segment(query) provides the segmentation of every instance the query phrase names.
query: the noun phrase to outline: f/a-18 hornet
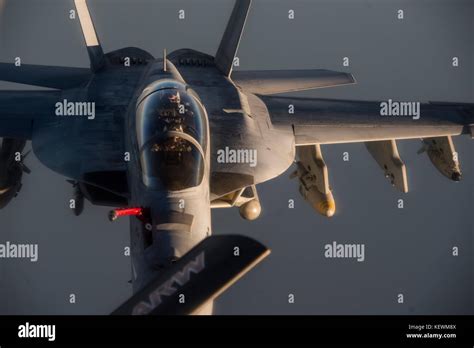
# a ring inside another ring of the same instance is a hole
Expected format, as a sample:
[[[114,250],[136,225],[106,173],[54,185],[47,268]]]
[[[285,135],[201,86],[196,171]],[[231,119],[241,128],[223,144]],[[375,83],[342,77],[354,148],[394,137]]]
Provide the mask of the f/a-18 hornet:
[[[408,191],[406,169],[398,153],[396,140],[422,138],[424,149],[436,168],[451,180],[460,181],[461,169],[451,137],[463,134],[473,135],[474,105],[447,102],[414,104],[401,102],[376,102],[284,97],[277,94],[356,83],[351,74],[326,70],[291,70],[233,71],[236,54],[252,0],[237,0],[215,56],[189,49],[181,49],[156,58],[142,49],[129,47],[104,54],[85,0],[74,0],[90,60],[90,69],[5,63],[0,64],[0,80],[51,88],[46,91],[0,91],[0,135],[3,139],[0,161],[0,207],[4,207],[19,192],[24,167],[22,154],[26,141],[31,141],[34,154],[48,168],[68,178],[75,186],[75,215],[82,213],[84,198],[93,204],[112,207],[109,218],[113,220],[125,216],[130,218],[133,296],[114,313],[131,314],[212,313],[212,300],[269,253],[268,249],[254,240],[240,236],[211,236],[211,208],[237,207],[244,219],[255,220],[261,212],[256,186],[280,175],[296,162],[296,169],[292,175],[298,180],[300,192],[316,211],[328,217],[334,215],[336,207],[320,145],[327,144],[363,142],[394,186],[404,192]],[[415,117],[392,117],[406,113]]]

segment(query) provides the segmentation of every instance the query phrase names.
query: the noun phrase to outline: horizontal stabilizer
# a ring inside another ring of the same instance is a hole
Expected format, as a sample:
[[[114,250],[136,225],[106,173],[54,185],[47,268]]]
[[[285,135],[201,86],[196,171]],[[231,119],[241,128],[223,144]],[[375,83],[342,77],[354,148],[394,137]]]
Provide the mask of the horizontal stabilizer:
[[[226,29],[215,57],[215,63],[218,69],[226,76],[230,76],[232,69],[235,56],[237,52],[251,4],[252,0],[236,0],[232,13],[227,25]]]
[[[175,263],[165,270],[156,278],[116,310],[111,315],[184,315],[198,313],[200,308],[216,298],[235,282],[248,272],[269,254],[270,250],[258,242],[248,237],[237,235],[223,235],[208,237],[192,249]]]
[[[232,78],[235,83],[246,92],[263,95],[268,95],[293,92],[345,85],[356,83],[354,77],[348,73],[319,69],[317,70],[278,70],[256,71],[236,71],[232,73]]]
[[[23,65],[17,66],[12,63],[0,63],[0,80],[16,83],[38,86],[50,88],[60,89],[75,88],[87,82],[90,77],[90,70],[85,68],[62,67],[54,66],[28,65]]]

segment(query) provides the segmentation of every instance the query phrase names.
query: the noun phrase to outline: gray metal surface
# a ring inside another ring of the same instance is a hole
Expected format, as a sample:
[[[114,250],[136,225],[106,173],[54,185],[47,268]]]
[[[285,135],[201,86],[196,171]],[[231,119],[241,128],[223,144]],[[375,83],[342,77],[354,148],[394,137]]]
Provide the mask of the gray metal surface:
[[[408,139],[452,135],[459,135],[468,132],[467,125],[474,123],[474,106],[470,104],[424,103],[420,104],[420,115],[419,120],[409,116],[381,116],[381,102],[337,100],[309,98],[300,98],[263,96],[262,99],[268,107],[272,121],[276,128],[289,130],[294,128],[296,145],[316,144],[328,144],[371,141],[398,139]],[[289,105],[294,106],[294,115],[288,112]]]
[[[251,6],[252,0],[240,0],[235,2],[234,8],[228,22],[227,26],[216,54],[216,67],[226,76],[230,76],[233,68],[234,61],[243,32],[246,20]]]
[[[160,242],[159,247],[145,250],[143,243],[144,227],[140,221],[132,218],[132,252],[137,264],[133,266],[141,276],[140,281],[135,279],[138,289],[153,272],[147,259],[164,258],[181,255],[210,231],[210,215],[209,202],[213,197],[209,187],[217,187],[214,197],[253,184],[262,183],[281,174],[292,164],[294,157],[294,145],[313,143],[342,143],[393,138],[411,138],[462,133],[466,125],[472,123],[472,108],[464,106],[427,105],[427,118],[423,117],[416,123],[408,119],[383,119],[378,114],[378,104],[359,102],[267,97],[260,98],[248,92],[240,90],[217,69],[211,56],[191,50],[185,50],[170,54],[169,58],[177,68],[171,75],[176,79],[183,79],[200,97],[208,112],[212,146],[206,160],[210,168],[202,186],[186,197],[191,203],[185,212],[200,218],[193,227],[191,238],[184,238],[171,229],[166,235],[155,233],[152,239]],[[63,175],[81,180],[86,173],[108,169],[127,170],[131,199],[130,204],[145,204],[153,207],[157,218],[177,209],[181,195],[156,194],[146,191],[142,185],[137,158],[134,128],[134,111],[136,98],[151,81],[161,78],[162,59],[152,60],[149,55],[137,50],[131,49],[109,57],[118,59],[120,55],[139,55],[146,64],[125,69],[111,59],[105,69],[93,76],[87,90],[63,91],[61,96],[73,100],[96,101],[98,108],[97,118],[93,123],[86,120],[40,120],[35,117],[26,118],[35,124],[32,137],[35,154],[46,166]],[[258,166],[253,168],[245,164],[224,164],[216,162],[216,151],[227,146],[257,149],[259,156]],[[287,117],[288,101],[295,102],[297,113],[294,119]],[[135,152],[129,165],[123,161],[123,155],[126,150]],[[0,136],[9,135],[8,128],[0,128]],[[232,175],[248,179],[234,182]],[[4,110],[6,120],[13,108]],[[207,182],[213,178],[225,178],[218,182]],[[23,134],[30,134],[32,129],[24,129]]]
[[[13,63],[0,63],[0,80],[31,85],[60,89],[65,89],[78,87],[85,84],[91,78],[91,73],[89,69],[71,67],[45,66],[22,64],[21,66],[17,66]]]
[[[267,95],[296,92],[321,88],[332,87],[353,84],[355,80],[352,74],[348,73],[319,69],[313,70],[273,70],[251,71],[242,70],[233,72],[232,79],[235,84],[247,92],[255,94]]]

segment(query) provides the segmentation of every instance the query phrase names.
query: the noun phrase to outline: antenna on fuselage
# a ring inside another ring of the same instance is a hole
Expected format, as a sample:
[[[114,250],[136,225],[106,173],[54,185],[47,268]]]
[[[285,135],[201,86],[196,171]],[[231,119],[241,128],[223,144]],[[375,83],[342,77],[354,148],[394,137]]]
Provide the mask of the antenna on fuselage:
[[[163,51],[163,71],[166,72],[167,70],[167,52],[165,48]]]

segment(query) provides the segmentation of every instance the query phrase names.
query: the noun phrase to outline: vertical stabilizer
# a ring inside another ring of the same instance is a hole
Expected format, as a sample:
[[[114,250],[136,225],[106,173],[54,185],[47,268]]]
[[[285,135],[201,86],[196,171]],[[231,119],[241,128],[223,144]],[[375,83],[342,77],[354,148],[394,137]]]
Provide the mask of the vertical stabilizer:
[[[233,63],[242,35],[251,4],[252,0],[236,0],[233,10],[226,29],[215,57],[215,62],[217,67],[224,75],[229,76],[231,75]]]
[[[94,72],[100,69],[104,65],[105,61],[104,53],[103,51],[97,35],[95,29],[88,7],[86,0],[74,0],[74,1],[79,18],[83,34],[87,48],[91,64],[91,68]]]

